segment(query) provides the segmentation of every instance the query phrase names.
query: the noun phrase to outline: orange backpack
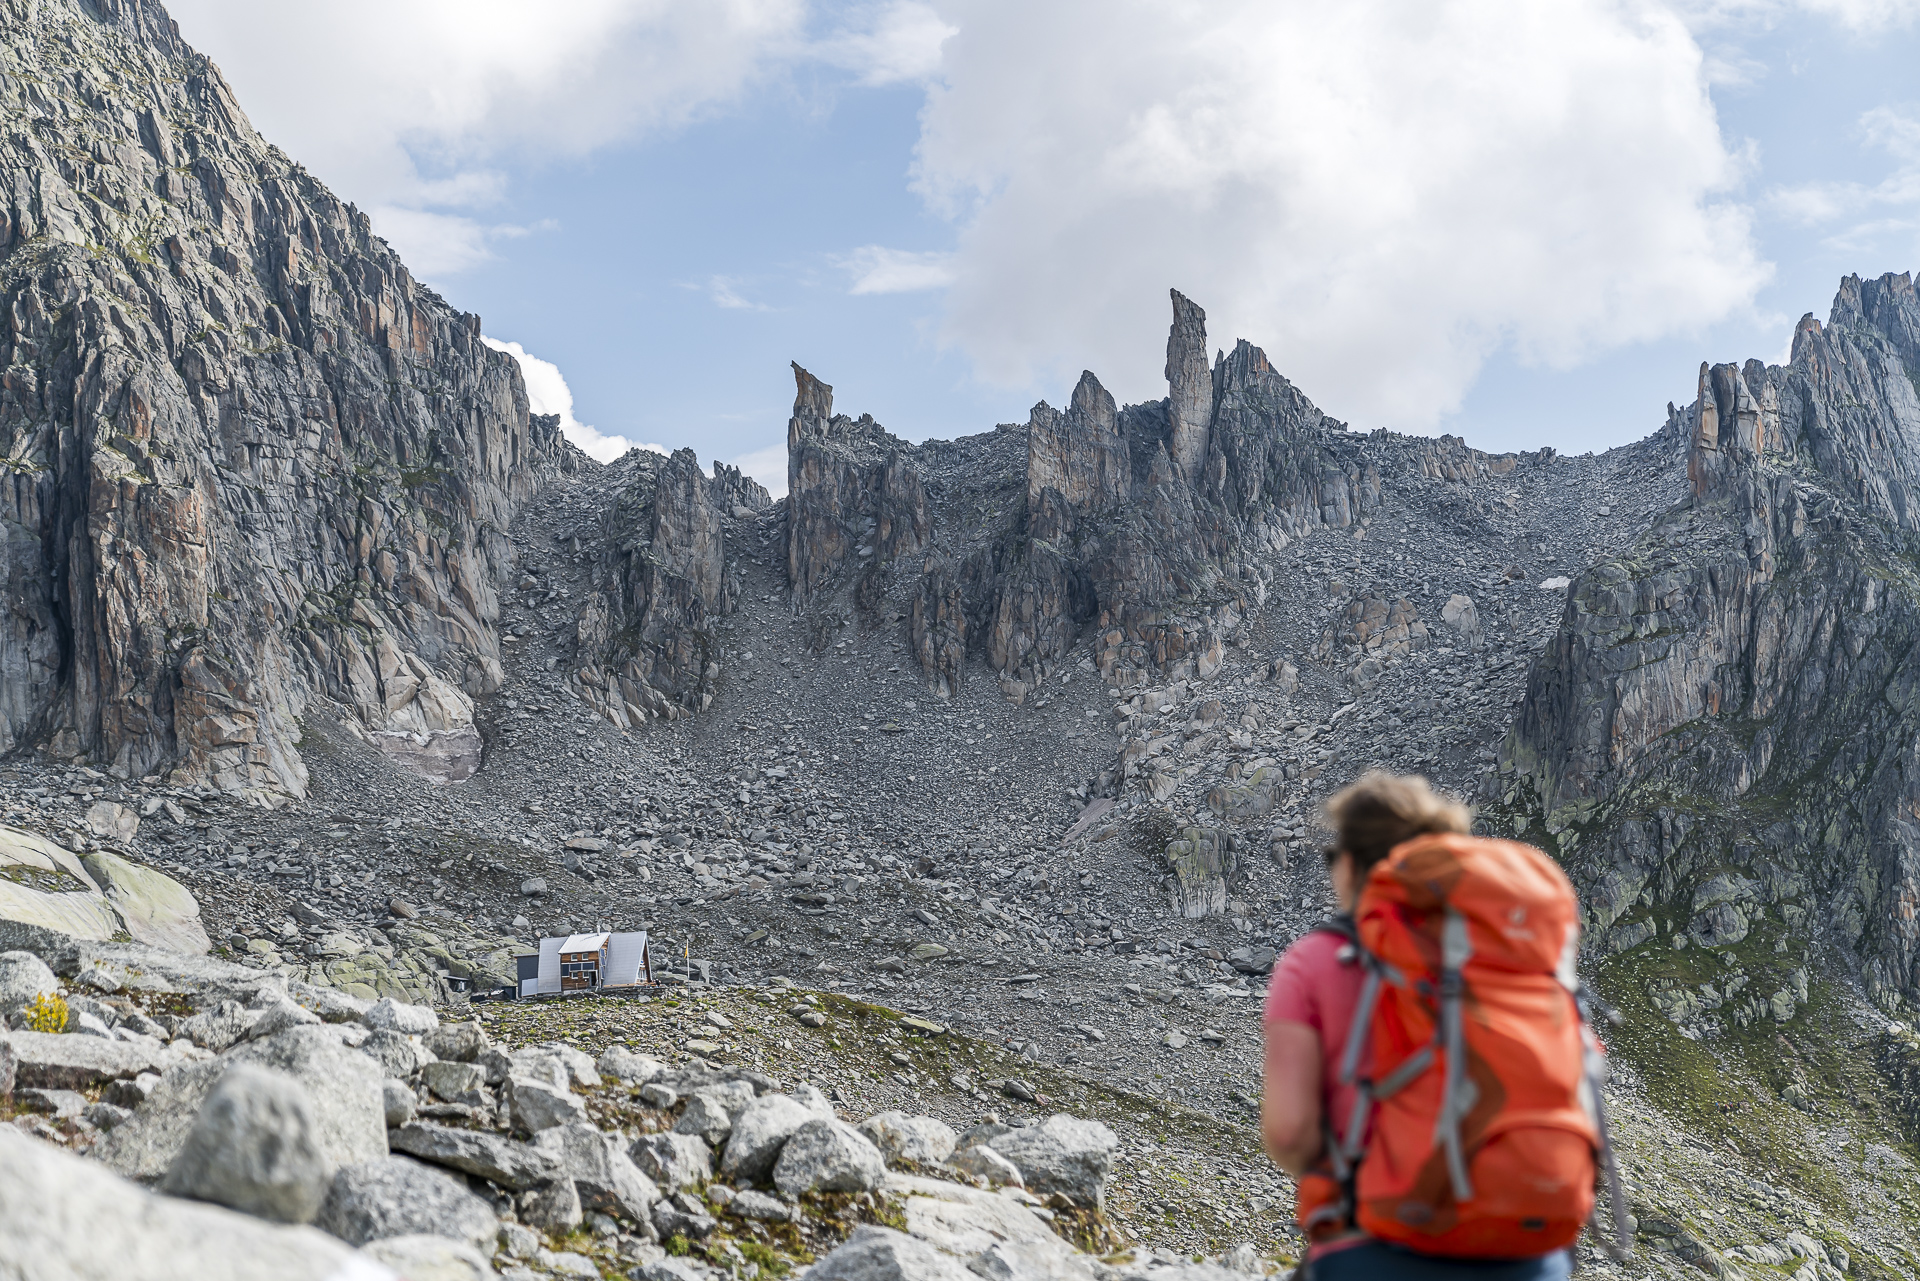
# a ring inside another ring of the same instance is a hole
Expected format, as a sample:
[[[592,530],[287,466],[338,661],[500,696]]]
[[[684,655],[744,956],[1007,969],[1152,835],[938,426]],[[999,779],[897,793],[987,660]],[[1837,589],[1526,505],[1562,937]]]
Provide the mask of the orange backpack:
[[[1402,844],[1372,869],[1347,936],[1366,971],[1339,1077],[1359,1087],[1352,1116],[1328,1120],[1328,1170],[1300,1180],[1300,1223],[1316,1239],[1329,1227],[1352,1227],[1423,1254],[1480,1259],[1533,1258],[1571,1245],[1595,1209],[1596,1159],[1606,1165],[1616,1242],[1625,1242],[1625,1207],[1603,1111],[1604,1056],[1586,1021],[1588,997],[1577,981],[1578,909],[1573,887],[1553,860],[1523,843],[1432,833]]]

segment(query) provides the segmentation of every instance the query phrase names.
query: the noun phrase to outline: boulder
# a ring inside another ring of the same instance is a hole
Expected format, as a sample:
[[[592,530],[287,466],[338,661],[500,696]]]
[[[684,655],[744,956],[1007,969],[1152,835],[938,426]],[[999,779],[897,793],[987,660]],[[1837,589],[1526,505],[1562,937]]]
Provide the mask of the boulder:
[[[682,1092],[687,1094],[705,1092],[714,1097],[731,1118],[735,1118],[761,1094],[767,1092],[761,1088],[761,1083],[771,1078],[755,1079],[758,1074],[740,1073],[689,1088],[684,1088]]]
[[[946,1165],[968,1177],[985,1179],[995,1186],[1023,1186],[1023,1177],[1017,1166],[985,1143],[962,1148],[950,1156]]]
[[[1229,886],[1237,872],[1238,862],[1232,851],[1229,833],[1215,829],[1189,827],[1165,846],[1165,857],[1174,875],[1173,906],[1182,917],[1196,918],[1225,913],[1229,902]]]
[[[584,1211],[577,1190],[570,1179],[559,1178],[530,1189],[519,1197],[519,1214],[523,1222],[539,1230],[554,1234],[564,1234],[580,1226],[584,1219]]]
[[[674,1128],[675,1133],[694,1136],[716,1146],[725,1141],[732,1130],[732,1114],[723,1098],[711,1089],[698,1090],[688,1099]]]
[[[1104,1190],[1112,1169],[1112,1153],[1119,1140],[1105,1124],[1058,1113],[1037,1125],[1015,1128],[992,1139],[991,1148],[1018,1168],[1027,1189],[1035,1194],[1057,1196],[1074,1207],[1097,1210],[1104,1207]]]
[[[698,1264],[683,1258],[667,1257],[634,1268],[628,1274],[632,1281],[711,1281],[712,1273]]]
[[[951,1127],[932,1117],[910,1115],[899,1111],[889,1111],[872,1116],[860,1124],[859,1129],[881,1152],[890,1165],[905,1162],[920,1166],[933,1166],[944,1162],[954,1151],[958,1139]]]
[[[778,1198],[753,1189],[747,1189],[736,1193],[726,1208],[731,1213],[739,1217],[769,1222],[790,1221],[796,1217],[794,1207]]]
[[[560,1125],[540,1132],[534,1146],[553,1155],[564,1177],[573,1182],[582,1207],[624,1217],[636,1222],[646,1223],[648,1210],[661,1193],[621,1147],[618,1139],[583,1121]]]
[[[1244,974],[1257,975],[1269,972],[1276,962],[1277,954],[1274,948],[1264,945],[1249,945],[1235,949],[1227,954],[1227,960],[1234,969]]]
[[[388,1029],[381,1029],[370,1033],[359,1047],[360,1052],[376,1062],[385,1076],[406,1080],[419,1072],[433,1058],[425,1046],[408,1035]]]
[[[510,1190],[521,1191],[556,1178],[561,1171],[553,1154],[532,1145],[486,1132],[463,1130],[425,1122],[415,1122],[392,1131],[389,1137],[392,1149],[447,1168],[484,1178]]]
[[[318,1212],[335,1168],[319,1144],[313,1106],[301,1084],[290,1076],[251,1064],[232,1064],[207,1097],[160,1186],[168,1194],[218,1203],[274,1222],[307,1223]]]
[[[865,1224],[854,1231],[844,1243],[819,1260],[808,1272],[808,1281],[979,1281],[960,1260],[904,1233],[888,1228]]]
[[[211,944],[199,924],[197,903],[183,886],[156,872],[106,852],[79,856],[38,835],[0,824],[0,917],[18,927],[37,928],[66,939],[104,942],[118,937],[203,956]]]
[[[1442,621],[1461,636],[1470,648],[1477,650],[1484,647],[1485,641],[1483,626],[1474,601],[1464,594],[1450,595],[1441,612]]]
[[[447,1101],[476,1102],[485,1082],[484,1072],[474,1063],[442,1060],[426,1063],[420,1070],[421,1081],[434,1096]]]
[[[132,1117],[95,1146],[94,1154],[128,1177],[152,1182],[165,1174],[184,1145],[195,1118],[222,1075],[236,1063],[250,1063],[290,1075],[306,1089],[315,1123],[318,1143],[336,1167],[386,1155],[385,1103],[379,1071],[367,1058],[340,1045],[330,1029],[315,1026],[293,1028],[269,1038],[243,1044],[221,1058],[170,1067],[137,1106]],[[67,1037],[58,1039],[112,1045],[89,1038]]]
[[[368,1258],[391,1269],[406,1281],[495,1281],[496,1275],[484,1251],[464,1242],[439,1235],[413,1234],[370,1241],[361,1252]]]
[[[361,1021],[370,1029],[376,1031],[391,1031],[410,1036],[424,1036],[435,1031],[439,1025],[438,1017],[430,1008],[397,1001],[389,996],[377,1001],[362,1014]]]
[[[704,1239],[716,1230],[718,1223],[698,1196],[684,1191],[671,1198],[663,1199],[653,1207],[651,1221],[656,1234],[663,1239],[679,1236],[695,1240]]]
[[[210,1007],[186,1019],[179,1027],[177,1035],[188,1039],[194,1044],[220,1054],[246,1038],[262,1015],[261,1011],[248,1008],[236,1000],[219,1000]]]
[[[135,942],[192,955],[204,955],[211,951],[211,942],[201,921],[199,905],[190,891],[169,877],[112,852],[101,850],[82,855],[80,860]]]
[[[99,799],[89,807],[85,820],[89,833],[97,838],[123,843],[132,839],[138,828],[140,820],[139,814],[132,808],[113,801]]]
[[[148,1184],[164,1176],[184,1145],[200,1108],[229,1064],[215,1059],[179,1065],[168,1069],[134,1107],[133,1115],[95,1145],[93,1155],[119,1174]]]
[[[34,953],[16,950],[0,953],[0,1017],[9,1017],[41,995],[56,993],[59,984],[51,969]]]
[[[1278,768],[1264,767],[1256,770],[1238,785],[1221,785],[1209,790],[1205,799],[1210,810],[1217,816],[1230,822],[1245,823],[1270,813],[1275,805],[1276,791],[1283,778]]]
[[[437,1060],[474,1064],[490,1046],[490,1040],[484,1028],[476,1021],[442,1025],[426,1037],[425,1046]]]
[[[1014,1127],[1003,1124],[995,1120],[981,1122],[959,1135],[956,1146],[958,1150],[963,1151],[982,1144],[987,1144],[999,1136],[1010,1132]]]
[[[15,1085],[24,1088],[83,1090],[111,1081],[129,1079],[158,1068],[164,1055],[158,1043],[148,1045],[90,1036],[24,1031],[0,1032],[0,1044],[7,1045],[15,1064]]]
[[[631,1087],[642,1086],[665,1071],[665,1065],[651,1056],[636,1053],[622,1046],[614,1046],[605,1051],[596,1063],[596,1069],[602,1077],[611,1077]]]
[[[812,1192],[848,1192],[867,1191],[879,1187],[886,1178],[885,1162],[880,1152],[864,1135],[842,1121],[815,1118],[796,1130],[783,1146],[771,1176],[776,1187],[790,1197]]]
[[[248,1062],[286,1073],[302,1083],[311,1099],[319,1143],[337,1167],[384,1157],[388,1151],[383,1079],[377,1067],[366,1056],[343,1046],[331,1030],[321,1026],[297,1027],[238,1047],[226,1057],[235,1062]]]
[[[1027,1281],[1032,1278],[1046,1278],[1050,1281],[1095,1281],[1097,1264],[1059,1235],[1020,1198],[942,1180],[913,1176],[892,1176],[887,1191],[898,1198],[906,1232],[932,1246],[967,1260],[968,1268],[989,1281]],[[1154,1281],[1172,1281],[1156,1273]],[[1145,1281],[1136,1274],[1131,1281]]]
[[[514,1051],[511,1056],[513,1074],[551,1079],[562,1088],[594,1088],[602,1085],[602,1081],[591,1058],[573,1047],[555,1043],[544,1043]]]
[[[321,1022],[320,1017],[287,998],[276,998],[264,1007],[244,1034],[247,1039],[260,1039],[297,1026],[315,1025]]]
[[[496,1046],[490,1046],[478,1055],[474,1061],[483,1070],[487,1084],[495,1086],[503,1084],[509,1076],[513,1074],[513,1060],[507,1053]]]
[[[378,1239],[430,1233],[454,1239],[478,1249],[490,1248],[500,1227],[491,1207],[455,1177],[410,1157],[391,1156],[342,1168],[334,1174],[314,1222],[317,1227],[356,1246]]]
[[[584,1102],[569,1091],[546,1080],[515,1075],[508,1078],[504,1088],[512,1122],[517,1129],[530,1134],[571,1122],[585,1122],[587,1118]]]
[[[417,1099],[413,1091],[400,1081],[388,1079],[383,1082],[382,1093],[384,1117],[389,1130],[404,1126],[413,1120],[417,1112]]]
[[[128,1119],[131,1114],[130,1110],[105,1101],[88,1104],[81,1113],[89,1124],[102,1131],[110,1130]]]
[[[662,1187],[670,1190],[703,1185],[713,1176],[712,1153],[706,1142],[697,1136],[673,1133],[643,1135],[630,1146],[629,1155],[637,1168]]]
[[[289,997],[317,1015],[322,1021],[332,1024],[359,1024],[372,1002],[332,988],[292,982],[289,986]]]
[[[24,1276],[96,1281],[138,1276],[144,1281],[239,1281],[268,1276],[278,1281],[336,1281],[348,1277],[374,1277],[348,1246],[310,1227],[280,1226],[213,1205],[157,1195],[117,1176],[103,1166],[0,1126],[0,1268]]]
[[[742,1110],[731,1126],[720,1167],[722,1175],[731,1180],[748,1183],[764,1180],[771,1172],[782,1146],[795,1131],[815,1118],[800,1102],[781,1094],[769,1094],[756,1099]]]
[[[90,1107],[86,1096],[76,1091],[61,1089],[20,1088],[13,1092],[13,1102],[19,1111],[43,1114],[58,1119],[81,1117]]]

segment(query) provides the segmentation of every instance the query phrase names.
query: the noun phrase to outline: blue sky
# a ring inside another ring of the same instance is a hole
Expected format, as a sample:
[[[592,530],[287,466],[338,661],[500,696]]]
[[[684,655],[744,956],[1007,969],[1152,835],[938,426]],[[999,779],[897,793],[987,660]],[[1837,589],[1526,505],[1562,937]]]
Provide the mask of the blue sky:
[[[1358,0],[1340,7],[1273,0],[932,0],[576,0],[540,7],[485,0],[347,0],[267,7],[251,0],[174,0],[183,34],[222,66],[257,127],[375,219],[421,277],[527,354],[535,398],[604,436],[740,461],[778,489],[794,359],[836,387],[836,405],[911,438],[964,434],[1023,419],[1034,400],[1063,401],[1084,366],[1127,401],[1160,395],[1169,285],[1208,307],[1215,345],[1248,337],[1326,410],[1358,427],[1458,433],[1482,448],[1603,448],[1653,431],[1668,400],[1690,400],[1700,359],[1782,358],[1793,321],[1809,309],[1824,317],[1839,275],[1920,268],[1920,0]]]

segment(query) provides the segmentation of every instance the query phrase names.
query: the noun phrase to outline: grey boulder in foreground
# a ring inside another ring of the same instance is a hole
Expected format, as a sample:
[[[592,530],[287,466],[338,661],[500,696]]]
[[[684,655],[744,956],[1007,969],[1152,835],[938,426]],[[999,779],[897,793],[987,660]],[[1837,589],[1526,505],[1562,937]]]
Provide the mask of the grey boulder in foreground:
[[[856,1230],[848,1241],[820,1261],[809,1273],[809,1281],[973,1281],[973,1275],[960,1260],[906,1234],[885,1227],[864,1226]]]
[[[227,1209],[149,1193],[99,1165],[0,1127],[0,1276],[89,1281],[247,1281],[270,1276],[277,1281],[387,1281],[394,1273],[313,1228],[274,1225]]]
[[[500,1228],[490,1206],[446,1172],[403,1156],[390,1156],[339,1170],[333,1179],[315,1225],[343,1240],[362,1245],[379,1239],[426,1234],[452,1239],[480,1249],[489,1249]]]
[[[170,1194],[218,1203],[266,1219],[288,1223],[309,1223],[320,1207],[334,1173],[334,1164],[318,1145],[313,1107],[305,1089],[289,1076],[250,1064],[241,1063],[231,1066],[208,1097],[160,1188]]]

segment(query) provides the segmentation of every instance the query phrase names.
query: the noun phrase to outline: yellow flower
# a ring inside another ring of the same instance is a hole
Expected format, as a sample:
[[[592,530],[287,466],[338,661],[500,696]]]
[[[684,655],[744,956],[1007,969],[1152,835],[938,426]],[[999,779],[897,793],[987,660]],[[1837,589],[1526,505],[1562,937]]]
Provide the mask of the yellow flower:
[[[65,1030],[69,1015],[67,1003],[58,994],[40,993],[24,1010],[29,1030],[44,1033],[59,1033]]]

